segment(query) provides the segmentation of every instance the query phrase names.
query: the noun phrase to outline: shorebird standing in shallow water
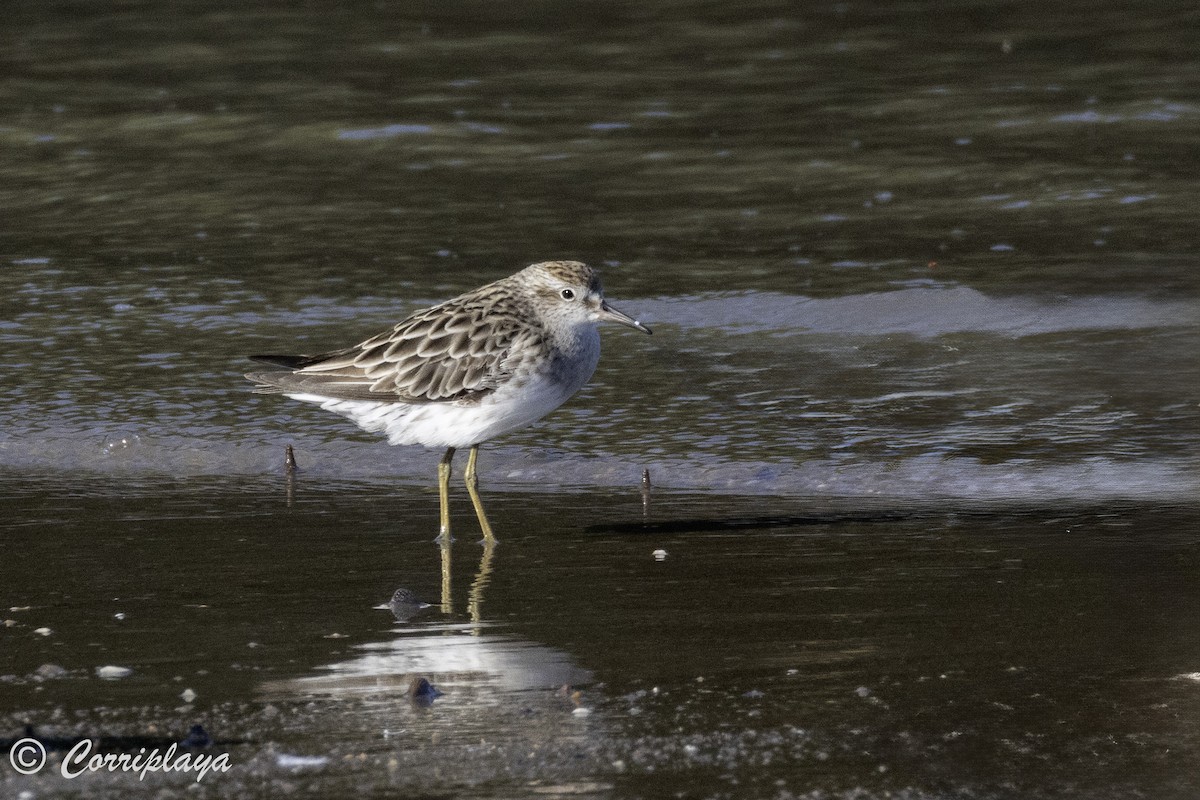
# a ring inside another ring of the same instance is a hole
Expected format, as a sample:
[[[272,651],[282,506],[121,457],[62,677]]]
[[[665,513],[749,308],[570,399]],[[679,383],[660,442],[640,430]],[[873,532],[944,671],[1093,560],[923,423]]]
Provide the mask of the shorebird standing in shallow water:
[[[390,444],[416,444],[447,449],[438,467],[441,535],[449,540],[449,479],[455,449],[471,447],[464,480],[487,542],[495,538],[479,496],[476,463],[479,444],[530,424],[559,407],[591,378],[600,356],[599,322],[613,321],[649,334],[651,329],[606,303],[597,272],[587,265],[572,261],[551,261],[532,265],[513,275],[411,315],[387,331],[349,348],[318,355],[261,355],[251,357],[291,370],[246,374],[260,393],[279,393],[346,416],[367,431],[385,433]]]

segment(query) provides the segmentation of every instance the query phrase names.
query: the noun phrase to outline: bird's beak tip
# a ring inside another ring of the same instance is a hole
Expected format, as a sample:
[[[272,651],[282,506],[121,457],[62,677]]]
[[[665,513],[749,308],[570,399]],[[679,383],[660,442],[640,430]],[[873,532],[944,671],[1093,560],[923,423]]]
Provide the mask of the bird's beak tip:
[[[616,309],[607,303],[607,301],[603,301],[601,305],[601,310],[603,313],[603,318],[638,330],[649,335],[652,334],[651,329],[639,321]]]

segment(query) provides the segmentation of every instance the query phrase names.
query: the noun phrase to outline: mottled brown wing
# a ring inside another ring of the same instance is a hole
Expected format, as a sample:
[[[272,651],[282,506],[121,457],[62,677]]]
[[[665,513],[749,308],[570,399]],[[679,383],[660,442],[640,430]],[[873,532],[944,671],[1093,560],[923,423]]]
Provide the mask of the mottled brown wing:
[[[391,329],[354,347],[303,362],[303,366],[290,373],[257,373],[250,376],[268,391],[301,392],[339,398],[420,403],[478,399],[493,391],[512,376],[505,362],[517,338],[531,335],[527,320],[509,294],[468,294],[412,315]]]

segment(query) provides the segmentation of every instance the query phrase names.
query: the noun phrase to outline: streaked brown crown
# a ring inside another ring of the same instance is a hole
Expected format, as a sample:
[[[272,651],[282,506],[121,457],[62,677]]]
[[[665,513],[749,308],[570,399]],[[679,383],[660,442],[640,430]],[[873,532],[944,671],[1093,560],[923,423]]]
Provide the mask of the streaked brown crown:
[[[601,286],[599,273],[591,267],[581,262],[573,261],[550,261],[531,265],[524,272],[538,272],[568,284],[585,286],[593,292],[601,292]]]

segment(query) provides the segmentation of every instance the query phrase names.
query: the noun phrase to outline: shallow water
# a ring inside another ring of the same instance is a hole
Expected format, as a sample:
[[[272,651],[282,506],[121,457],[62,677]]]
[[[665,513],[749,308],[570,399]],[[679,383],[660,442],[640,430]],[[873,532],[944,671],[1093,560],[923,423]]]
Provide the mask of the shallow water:
[[[284,790],[343,793],[694,795],[1191,797],[1197,651],[1189,645],[1200,456],[1200,312],[1192,206],[1200,106],[1190,6],[1100,3],[1088,7],[901,4],[558,4],[235,9],[209,2],[81,6],[18,3],[7,12],[0,111],[0,605],[14,626],[0,630],[0,740],[28,720],[64,732],[181,736],[195,719],[232,747],[244,768],[202,782],[213,797]],[[609,299],[655,328],[654,337],[609,329],[593,384],[540,424],[487,445],[480,464],[501,545],[488,560],[475,544],[470,509],[456,496],[459,539],[447,564],[435,545],[434,453],[387,446],[320,409],[249,393],[247,352],[323,351],[363,339],[419,308],[543,259],[573,257],[602,265]],[[19,779],[0,759],[0,782],[52,794],[132,790],[122,777],[69,784]],[[371,608],[401,585],[440,607],[399,627]],[[418,712],[402,696],[410,673],[427,673],[447,694]],[[135,669],[130,679],[101,682],[92,672],[110,661]],[[302,472],[289,482],[282,474],[283,445],[294,445]],[[330,756],[326,765],[280,766],[279,754]],[[656,493],[646,521],[637,484],[646,468]],[[44,662],[69,669],[60,681],[31,677]]]
[[[95,478],[67,497],[58,476],[27,482],[16,519],[4,525],[3,585],[11,603],[0,689],[3,729],[14,739],[28,722],[44,737],[90,736],[179,738],[201,723],[236,766],[203,780],[203,796],[384,794],[664,796],[979,797],[1187,797],[1193,790],[1199,648],[1190,634],[1197,573],[1197,510],[1129,504],[1032,509],[877,510],[671,493],[652,497],[647,514],[637,493],[501,494],[492,505],[501,544],[486,550],[465,530],[447,554],[429,539],[431,496],[310,482],[207,480],[114,485]],[[185,788],[189,776],[87,774],[68,782],[55,771],[27,778],[4,772],[7,794],[104,796]],[[377,608],[400,585],[433,605],[401,623]],[[426,708],[408,700],[408,684],[418,674],[446,693]],[[108,664],[133,669],[126,679],[101,681],[94,670]],[[36,675],[45,662],[67,671],[49,680]]]

